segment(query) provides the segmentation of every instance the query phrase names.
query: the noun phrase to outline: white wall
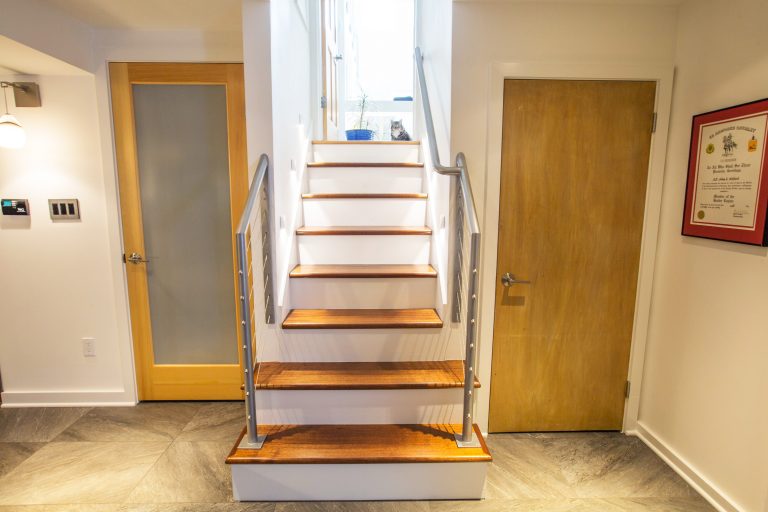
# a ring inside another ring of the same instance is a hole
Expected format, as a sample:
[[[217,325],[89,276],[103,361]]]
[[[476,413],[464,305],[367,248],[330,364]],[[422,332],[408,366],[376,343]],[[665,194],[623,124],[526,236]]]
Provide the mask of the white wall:
[[[438,149],[445,165],[451,165],[452,156],[450,145],[451,125],[452,47],[452,0],[415,0],[415,42],[421,49],[424,56],[424,67],[428,82],[428,88],[435,126]],[[419,136],[425,137],[424,127],[416,123]],[[413,88],[418,91],[417,81]],[[414,111],[421,109],[417,104]],[[415,72],[413,80],[417,80]]]
[[[610,64],[633,63],[672,63],[675,48],[676,8],[656,5],[621,5],[558,3],[454,2],[453,7],[453,31],[451,125],[451,147],[454,152],[463,151],[466,155],[479,215],[484,219],[486,198],[499,192],[486,187],[488,139],[489,76],[492,64],[518,62],[590,63]],[[476,420],[483,430],[487,429],[493,326],[493,291],[483,288],[481,294],[480,349],[478,371],[482,384],[478,397]],[[498,228],[481,221],[485,231],[481,273],[494,272],[496,246],[489,243]]]
[[[768,97],[768,49],[764,22],[768,17],[768,3],[758,0],[700,0],[687,2],[680,11],[676,64],[677,74],[670,133],[651,321],[639,424],[742,511],[768,512],[768,314],[768,249],[680,236],[684,200],[692,115]]]
[[[428,92],[433,117],[439,162],[432,162],[423,111],[417,73],[414,72],[415,103],[414,108],[414,139],[422,141],[423,161],[425,165],[425,192],[429,194],[427,224],[433,231],[430,262],[438,271],[439,285],[438,311],[444,319],[451,314],[444,306],[449,302],[449,287],[453,281],[450,270],[453,261],[449,250],[454,233],[449,228],[453,221],[450,212],[452,195],[451,178],[433,172],[433,164],[453,165],[454,156],[451,152],[450,141],[451,106],[451,90],[452,0],[416,0],[414,4],[415,18],[415,45],[421,48]],[[442,218],[448,220],[444,225]]]
[[[133,390],[126,387],[133,377],[124,375],[114,294],[121,284],[114,281],[110,268],[117,255],[111,252],[108,240],[108,202],[105,196],[97,109],[94,100],[96,85],[93,76],[73,77],[42,76],[36,78],[41,88],[42,108],[13,109],[24,126],[28,137],[26,147],[16,150],[0,149],[0,197],[30,198],[31,218],[0,217],[0,288],[4,291],[0,296],[0,369],[4,387],[3,404],[36,403],[119,402],[132,399]],[[46,201],[51,198],[76,198],[80,200],[82,221],[52,223]],[[96,337],[96,358],[83,358],[81,337]],[[3,76],[2,81],[19,77]]]
[[[279,305],[288,305],[288,274],[298,260],[295,242],[295,230],[303,224],[300,195],[304,188],[304,168],[307,160],[312,129],[312,111],[310,107],[311,83],[310,32],[295,2],[270,2],[271,38],[272,134],[273,140],[271,175],[274,194],[275,216],[275,239],[277,254],[274,270]]]
[[[44,106],[39,109],[22,109],[18,115],[28,131],[28,147],[15,153],[0,148],[0,195],[32,198],[33,221],[29,229],[16,229],[4,219],[0,229],[0,287],[19,291],[13,299],[4,293],[0,303],[0,368],[4,385],[3,404],[33,405],[43,403],[74,404],[135,403],[134,367],[122,252],[122,243],[107,71],[108,61],[237,62],[244,56],[240,27],[227,32],[95,30],[34,0],[3,1],[0,35],[23,39],[40,51],[79,57],[94,74],[81,77],[38,76]],[[51,224],[47,214],[47,198],[79,197],[84,216],[81,223]],[[263,102],[269,103],[269,87],[264,88],[262,80],[247,85],[250,98],[265,98],[260,105],[252,101],[249,107],[263,112]],[[97,358],[82,358],[80,337],[97,337]],[[35,25],[35,18],[46,20],[56,13],[57,27]],[[253,54],[265,53],[268,61],[268,48],[256,46]],[[54,296],[53,291],[68,294],[61,301]],[[55,253],[59,246],[66,252],[63,258]],[[250,39],[259,39],[256,30]]]

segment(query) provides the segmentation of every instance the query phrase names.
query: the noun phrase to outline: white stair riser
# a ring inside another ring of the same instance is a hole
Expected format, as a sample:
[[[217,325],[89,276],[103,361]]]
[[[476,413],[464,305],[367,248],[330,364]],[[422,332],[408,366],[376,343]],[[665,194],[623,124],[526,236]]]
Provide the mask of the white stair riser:
[[[422,193],[423,168],[309,168],[309,193]]]
[[[482,499],[489,462],[462,462],[458,463],[401,463],[377,464],[231,464],[234,498],[238,501],[284,501],[413,500]]]
[[[386,309],[431,308],[435,306],[437,278],[290,278],[291,294],[291,306],[295,309]]]
[[[304,226],[421,226],[425,224],[426,218],[426,199],[404,199],[303,199]]]
[[[298,235],[299,259],[302,265],[323,264],[429,264],[430,235],[428,235]]]
[[[259,390],[256,397],[258,422],[267,425],[281,424],[294,425],[333,424],[442,424],[462,422],[462,412],[463,394],[461,388],[442,389],[368,390]]]
[[[360,162],[383,163],[414,163],[419,162],[420,152],[420,145],[374,144],[340,144],[336,145],[328,144],[316,144],[314,148],[314,162]]]
[[[464,358],[464,332],[451,324],[450,328],[436,329],[345,329],[281,330],[280,338],[275,342],[260,343],[257,352],[260,361],[309,362],[374,362],[448,360],[459,360]]]

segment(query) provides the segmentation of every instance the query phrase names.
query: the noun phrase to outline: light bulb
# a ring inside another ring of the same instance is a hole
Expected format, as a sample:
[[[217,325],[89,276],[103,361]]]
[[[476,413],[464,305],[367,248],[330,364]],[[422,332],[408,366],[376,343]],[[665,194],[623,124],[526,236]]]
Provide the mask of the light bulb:
[[[7,114],[0,116],[0,147],[11,148],[19,148],[23,147],[26,141],[26,135],[20,123],[13,115]]]

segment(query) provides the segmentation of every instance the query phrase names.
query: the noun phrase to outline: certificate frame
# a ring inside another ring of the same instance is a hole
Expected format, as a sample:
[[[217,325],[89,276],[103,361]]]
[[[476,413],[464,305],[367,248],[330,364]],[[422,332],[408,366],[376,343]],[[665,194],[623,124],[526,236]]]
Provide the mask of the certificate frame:
[[[685,201],[682,229],[682,235],[768,247],[768,98],[694,115],[693,115]]]

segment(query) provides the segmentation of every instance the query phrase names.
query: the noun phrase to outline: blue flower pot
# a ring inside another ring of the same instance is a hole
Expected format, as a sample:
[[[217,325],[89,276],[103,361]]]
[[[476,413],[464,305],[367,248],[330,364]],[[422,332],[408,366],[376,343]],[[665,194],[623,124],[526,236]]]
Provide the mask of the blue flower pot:
[[[361,129],[354,129],[350,130],[346,130],[346,134],[347,140],[353,141],[354,140],[373,140],[374,132],[373,130]]]

